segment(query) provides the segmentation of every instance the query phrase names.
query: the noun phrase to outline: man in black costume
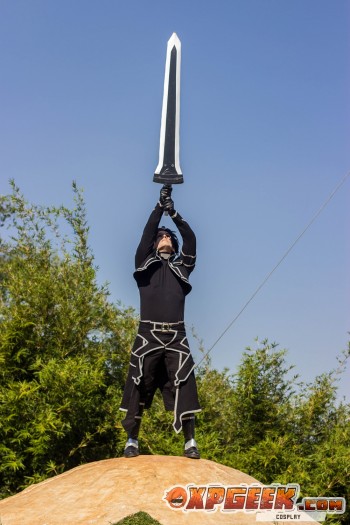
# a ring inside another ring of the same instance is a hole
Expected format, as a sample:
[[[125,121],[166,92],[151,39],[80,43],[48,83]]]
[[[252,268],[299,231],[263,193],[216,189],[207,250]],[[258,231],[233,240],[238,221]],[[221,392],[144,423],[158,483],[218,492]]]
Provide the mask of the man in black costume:
[[[173,427],[176,433],[183,431],[185,441],[184,455],[189,458],[196,459],[200,457],[194,437],[195,421],[194,413],[200,411],[194,372],[194,363],[189,347],[185,330],[184,318],[185,296],[192,290],[188,279],[195,266],[196,256],[196,238],[191,228],[174,208],[174,203],[171,197],[171,186],[163,186],[158,203],[152,212],[144,229],[141,240],[136,252],[134,277],[138,285],[140,296],[140,324],[132,351],[128,375],[120,409],[128,413],[122,423],[128,437],[124,452],[125,458],[139,456],[138,437],[143,410],[150,407],[156,390],[160,388],[166,410],[174,411]],[[168,213],[180,232],[183,242],[180,254],[178,241],[174,232],[167,228],[158,226],[164,212]]]

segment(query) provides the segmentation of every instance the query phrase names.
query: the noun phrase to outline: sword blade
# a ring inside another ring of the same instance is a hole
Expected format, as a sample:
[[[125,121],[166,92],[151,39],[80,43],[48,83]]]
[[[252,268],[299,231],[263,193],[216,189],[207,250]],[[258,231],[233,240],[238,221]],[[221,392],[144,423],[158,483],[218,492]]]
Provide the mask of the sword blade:
[[[159,154],[159,161],[152,181],[164,184],[176,184],[183,183],[183,177],[180,165],[179,153],[180,153],[179,137],[180,117],[180,80],[181,58],[181,42],[174,32],[167,44],[167,51],[165,71],[161,124]]]

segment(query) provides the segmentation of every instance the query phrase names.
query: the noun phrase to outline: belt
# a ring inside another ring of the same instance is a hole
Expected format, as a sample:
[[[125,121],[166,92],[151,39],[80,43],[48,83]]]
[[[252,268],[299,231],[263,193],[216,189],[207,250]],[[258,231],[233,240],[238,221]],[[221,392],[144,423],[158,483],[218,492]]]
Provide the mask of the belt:
[[[140,320],[140,324],[145,324],[153,326],[153,330],[157,331],[168,332],[173,330],[177,328],[184,328],[184,321],[174,322],[175,323],[160,322],[156,322],[148,320]]]

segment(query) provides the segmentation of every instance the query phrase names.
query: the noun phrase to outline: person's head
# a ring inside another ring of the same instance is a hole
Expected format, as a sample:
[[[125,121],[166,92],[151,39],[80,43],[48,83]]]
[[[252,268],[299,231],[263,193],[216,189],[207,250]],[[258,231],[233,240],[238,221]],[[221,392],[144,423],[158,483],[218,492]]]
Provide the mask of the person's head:
[[[176,235],[173,231],[169,229],[164,227],[160,227],[157,232],[155,241],[154,246],[159,252],[173,253],[177,254],[179,249],[179,243]]]

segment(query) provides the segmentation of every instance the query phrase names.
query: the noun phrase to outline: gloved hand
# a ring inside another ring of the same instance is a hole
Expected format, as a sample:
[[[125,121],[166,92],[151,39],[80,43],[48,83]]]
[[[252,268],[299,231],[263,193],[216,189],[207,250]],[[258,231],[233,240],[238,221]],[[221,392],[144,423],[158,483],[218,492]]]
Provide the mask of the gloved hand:
[[[164,207],[167,199],[170,198],[171,200],[172,186],[170,185],[163,185],[163,186],[160,191],[160,197],[159,202],[162,207]]]
[[[165,200],[163,208],[166,213],[167,213],[172,217],[176,212],[174,208],[174,203],[170,196],[165,199]]]

